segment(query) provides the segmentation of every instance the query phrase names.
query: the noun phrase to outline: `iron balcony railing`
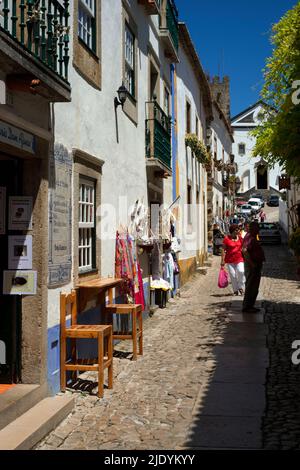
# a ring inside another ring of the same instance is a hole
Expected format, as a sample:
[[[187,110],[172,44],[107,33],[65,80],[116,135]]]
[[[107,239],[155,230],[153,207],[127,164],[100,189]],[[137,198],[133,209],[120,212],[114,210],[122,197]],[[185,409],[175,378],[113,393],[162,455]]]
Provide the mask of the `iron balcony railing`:
[[[32,54],[67,82],[68,80],[69,46],[69,0],[3,0],[0,3],[0,30],[3,31],[21,45],[24,49]]]
[[[146,103],[146,156],[149,158],[153,158],[157,159],[165,166],[169,169],[171,169],[171,124],[170,117],[167,116],[155,100]]]
[[[166,17],[166,19],[167,27],[169,31],[174,45],[176,49],[177,50],[178,50],[179,44],[179,39],[178,18],[178,12],[174,2],[174,0],[167,0]]]

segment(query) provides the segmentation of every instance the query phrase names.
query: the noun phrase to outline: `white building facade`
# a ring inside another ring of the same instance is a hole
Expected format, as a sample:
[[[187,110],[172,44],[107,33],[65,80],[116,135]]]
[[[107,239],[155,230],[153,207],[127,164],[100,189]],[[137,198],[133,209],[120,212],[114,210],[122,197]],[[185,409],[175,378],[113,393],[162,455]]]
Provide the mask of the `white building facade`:
[[[234,135],[233,153],[235,156],[235,160],[238,166],[238,176],[241,181],[239,193],[246,197],[250,197],[252,193],[258,192],[266,196],[272,193],[279,193],[278,178],[280,175],[280,168],[277,163],[273,168],[268,167],[262,158],[252,156],[252,151],[255,145],[255,137],[250,134],[259,124],[259,120],[263,110],[263,102],[259,102],[238,114],[237,116],[233,117],[231,123]]]
[[[176,66],[176,111],[177,154],[176,165],[173,169],[175,176],[173,183],[173,199],[178,198],[179,216],[178,220],[179,236],[182,240],[180,257],[181,277],[182,282],[188,279],[189,275],[195,271],[197,264],[203,264],[207,254],[207,173],[204,165],[199,162],[189,147],[186,146],[185,138],[187,134],[193,134],[197,136],[198,140],[205,143],[207,124],[212,118],[212,104],[209,86],[187,27],[184,23],[179,23],[179,62]]]
[[[126,231],[130,224],[132,209],[138,204],[147,208],[151,205],[161,205],[168,202],[166,180],[172,187],[172,135],[171,118],[174,113],[174,63],[178,62],[178,33],[176,8],[173,1],[150,2],[129,0],[87,2],[83,0],[72,1],[70,39],[70,80],[73,91],[71,103],[67,106],[55,106],[55,140],[52,169],[52,192],[49,197],[50,217],[50,254],[48,304],[48,382],[52,393],[59,391],[59,296],[61,291],[68,292],[81,282],[115,275],[116,232]],[[148,254],[144,251],[139,258],[142,270],[146,301],[149,307],[149,280],[150,270]],[[83,314],[84,322],[99,322],[99,308],[92,302]],[[117,90],[123,85],[126,89],[126,99],[123,105],[119,105]],[[63,220],[58,220],[54,208],[61,208]],[[64,225],[62,233],[57,225]]]
[[[214,100],[213,107],[213,116],[214,118],[211,124],[212,135],[211,136],[211,142],[214,162],[221,162],[221,168],[223,168],[224,164],[228,164],[233,151],[232,149],[233,143],[233,133],[229,121],[217,102]],[[227,210],[230,210],[231,205],[227,187],[224,186],[224,171],[218,170],[218,166],[214,164],[211,177],[212,183],[212,213],[214,221],[218,222],[218,219],[223,219]]]
[[[18,343],[13,355],[0,336],[1,358],[12,356],[9,373],[11,381],[41,385],[42,390],[35,399],[60,391],[60,295],[80,286],[82,282],[114,276],[115,270],[117,232],[126,232],[132,221],[133,207],[164,205],[172,210],[181,244],[179,256],[182,284],[206,258],[208,242],[208,219],[207,168],[197,160],[185,143],[186,134],[195,134],[200,141],[206,144],[208,126],[214,119],[210,87],[185,24],[178,24],[178,15],[174,0],[50,0],[38,13],[49,18],[49,39],[32,34],[30,54],[24,54],[25,25],[19,20],[20,31],[15,31],[16,20],[12,1],[5,10],[0,24],[6,29],[9,23],[14,31],[0,31],[0,97],[1,101],[0,120],[1,132],[0,147],[2,214],[2,255],[1,276],[8,270],[7,255],[10,230],[5,224],[6,197],[21,196],[22,210],[31,205],[31,211],[20,233],[33,246],[29,277],[36,284],[34,291],[23,296],[0,296],[1,307],[9,312],[6,319],[12,344]],[[90,299],[81,313],[81,322],[95,324],[101,321],[101,311],[96,301]],[[148,252],[139,252],[146,303],[149,308],[149,290],[151,265]],[[226,158],[230,151],[221,123],[216,125],[215,132],[221,154]],[[36,16],[32,2],[26,2],[26,15],[34,23]],[[10,70],[15,70],[20,77],[11,77]],[[10,46],[11,36],[18,45]],[[0,359],[0,373],[5,370]],[[11,54],[17,47],[19,56]],[[17,334],[11,335],[17,324]],[[5,132],[14,138],[6,138]]]

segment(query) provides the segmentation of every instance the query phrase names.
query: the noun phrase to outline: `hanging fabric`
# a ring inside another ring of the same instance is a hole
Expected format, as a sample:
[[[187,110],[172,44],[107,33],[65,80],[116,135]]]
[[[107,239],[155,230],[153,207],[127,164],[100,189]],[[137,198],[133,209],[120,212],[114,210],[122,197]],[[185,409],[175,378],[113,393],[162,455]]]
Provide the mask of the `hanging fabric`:
[[[137,265],[138,271],[139,290],[135,294],[135,303],[137,304],[141,304],[143,308],[144,311],[145,307],[145,301],[143,285],[142,273],[141,270],[139,262]]]
[[[116,250],[115,267],[116,277],[122,278],[124,281],[120,290],[120,292],[126,296],[129,303],[133,303],[133,302],[141,304],[145,307],[145,303],[142,277],[137,255],[137,250],[136,243],[132,236],[130,236],[127,229],[127,231],[120,234],[119,230],[116,234]]]

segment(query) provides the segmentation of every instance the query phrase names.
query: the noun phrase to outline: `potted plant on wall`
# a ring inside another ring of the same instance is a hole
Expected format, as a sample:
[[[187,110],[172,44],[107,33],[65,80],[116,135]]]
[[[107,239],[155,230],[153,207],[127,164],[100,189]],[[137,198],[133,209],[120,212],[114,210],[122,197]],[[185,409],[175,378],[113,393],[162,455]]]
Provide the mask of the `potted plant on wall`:
[[[211,169],[211,156],[206,147],[204,143],[199,140],[196,134],[187,134],[185,138],[185,143],[187,147],[189,147],[195,156],[199,161],[199,162],[203,164],[207,170],[208,171],[212,170]]]
[[[214,160],[214,165],[216,170],[218,171],[222,171],[224,166],[224,164],[222,160]]]

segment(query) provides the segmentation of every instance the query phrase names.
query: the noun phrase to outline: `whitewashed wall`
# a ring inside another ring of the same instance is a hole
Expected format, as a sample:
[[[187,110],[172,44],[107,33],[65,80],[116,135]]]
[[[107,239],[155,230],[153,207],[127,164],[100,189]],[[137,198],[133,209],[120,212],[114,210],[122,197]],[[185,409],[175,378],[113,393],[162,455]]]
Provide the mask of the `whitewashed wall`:
[[[191,133],[196,133],[196,113],[199,119],[200,135],[202,136],[206,134],[206,121],[201,88],[187,54],[181,46],[179,48],[179,58],[180,62],[176,65],[177,81],[177,107],[178,147],[179,181],[180,207],[182,216],[181,221],[186,221],[181,225],[183,226],[181,259],[188,259],[196,256],[198,250],[206,250],[205,242],[206,238],[204,198],[207,194],[206,173],[203,168],[191,154],[190,149],[186,149],[185,143],[186,127],[186,99],[191,103]],[[192,202],[196,205],[196,199],[197,181],[199,182],[200,196],[200,203],[198,207],[194,207],[192,214],[192,224],[188,229],[187,224],[187,216],[185,208],[187,201],[187,182],[188,174],[192,184]]]
[[[217,109],[215,105],[213,107],[213,115],[214,119],[211,124],[212,131],[212,147],[215,152],[215,139],[217,143],[217,160],[222,160],[224,154],[224,162],[229,162],[229,157],[232,152],[232,141],[227,127],[223,119],[220,118],[220,114]],[[223,190],[221,189],[222,185],[222,172],[216,170],[214,174],[216,183],[213,187],[213,216],[220,216],[219,208],[223,208]]]
[[[287,205],[285,201],[279,200],[279,222],[287,238],[289,234],[289,221],[288,210]]]
[[[114,106],[114,99],[117,95],[117,90],[122,83],[122,0],[102,1],[101,14],[101,43],[102,85],[100,91],[93,87],[76,72],[70,59],[70,72],[69,77],[72,88],[72,103],[55,104],[55,140],[69,149],[77,148],[104,161],[101,182],[101,204],[111,204],[116,210],[116,218],[112,225],[112,233],[115,233],[120,224],[127,225],[129,221],[126,212],[119,213],[119,197],[127,198],[129,207],[139,198],[144,200],[145,205],[148,205],[147,194],[147,184],[145,160],[145,102],[148,101],[149,72],[148,47],[149,43],[161,61],[161,75],[169,76],[169,65],[164,56],[164,52],[159,42],[157,33],[158,19],[146,14],[144,7],[135,0],[127,1],[133,18],[138,28],[138,49],[136,70],[138,75],[138,121],[137,125],[130,120],[120,107],[117,108],[119,143],[117,142]],[[101,247],[101,276],[114,275],[115,255],[115,239],[103,241]],[[59,311],[58,296],[59,289],[49,290],[49,316],[48,327],[57,324]],[[73,33],[71,28],[70,58],[73,54],[72,37]],[[69,291],[72,285],[64,286],[63,290]],[[163,89],[163,81],[161,80],[161,90]],[[161,105],[163,94],[161,91]]]

